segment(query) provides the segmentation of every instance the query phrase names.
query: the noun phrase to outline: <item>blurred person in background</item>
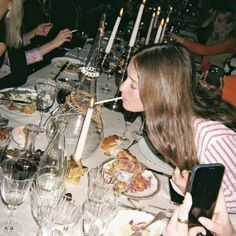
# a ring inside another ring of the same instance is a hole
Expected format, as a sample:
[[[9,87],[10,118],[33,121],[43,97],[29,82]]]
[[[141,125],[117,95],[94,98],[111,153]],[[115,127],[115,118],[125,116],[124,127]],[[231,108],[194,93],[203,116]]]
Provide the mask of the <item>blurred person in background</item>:
[[[1,35],[0,50],[1,63],[0,72],[0,89],[8,87],[12,87],[19,86],[26,82],[28,74],[27,65],[34,63],[38,61],[43,60],[43,56],[52,50],[58,47],[66,41],[70,41],[72,36],[70,30],[66,29],[60,31],[58,35],[54,39],[47,43],[37,48],[32,49],[26,51],[25,45],[29,44],[33,37],[40,35],[44,36],[47,35],[51,28],[51,24],[41,24],[26,34],[22,35],[21,33],[23,12],[22,0],[1,0],[0,5],[0,15],[1,19],[0,28]]]

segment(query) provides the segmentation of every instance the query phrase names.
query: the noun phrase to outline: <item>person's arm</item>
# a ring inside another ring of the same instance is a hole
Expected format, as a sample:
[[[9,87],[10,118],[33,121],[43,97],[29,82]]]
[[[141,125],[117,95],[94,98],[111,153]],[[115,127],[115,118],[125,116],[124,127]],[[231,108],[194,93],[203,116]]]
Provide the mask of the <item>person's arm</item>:
[[[35,28],[29,32],[24,34],[23,37],[24,45],[26,45],[30,43],[31,39],[35,37],[36,36],[47,36],[47,35],[51,29],[53,25],[51,24],[53,23],[43,23],[39,25]]]
[[[66,29],[61,31],[60,31],[58,35],[51,41],[37,48],[30,50],[26,51],[26,60],[28,65],[42,60],[44,55],[63,44],[63,43],[71,40],[72,36],[72,34],[70,30]]]
[[[193,53],[203,56],[208,56],[220,54],[225,53],[232,53],[236,52],[236,37],[234,37],[228,38],[223,41],[216,43],[208,45],[201,44],[193,42],[182,37],[178,35],[171,33],[170,32],[170,37],[171,37],[191,51]]]

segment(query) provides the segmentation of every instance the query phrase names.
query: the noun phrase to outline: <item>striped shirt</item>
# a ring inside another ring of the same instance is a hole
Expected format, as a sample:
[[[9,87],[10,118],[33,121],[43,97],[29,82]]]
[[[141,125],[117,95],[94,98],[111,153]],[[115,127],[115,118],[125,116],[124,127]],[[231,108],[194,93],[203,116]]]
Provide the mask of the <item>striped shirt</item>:
[[[225,172],[222,185],[226,202],[227,207],[229,212],[236,213],[236,133],[232,130],[228,128],[220,122],[212,121],[208,121],[204,119],[195,119],[194,122],[195,137],[195,141],[197,149],[197,154],[200,164],[215,163],[222,163],[225,167]]]

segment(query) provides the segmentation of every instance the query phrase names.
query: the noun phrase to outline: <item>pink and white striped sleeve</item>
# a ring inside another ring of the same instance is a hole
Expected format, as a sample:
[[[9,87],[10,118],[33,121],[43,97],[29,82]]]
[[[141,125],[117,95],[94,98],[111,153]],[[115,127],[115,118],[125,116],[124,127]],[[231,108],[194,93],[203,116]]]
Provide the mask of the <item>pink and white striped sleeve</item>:
[[[43,60],[43,56],[41,54],[39,49],[38,48],[34,48],[34,49],[26,51],[26,60],[28,65],[31,64],[36,63],[34,62],[38,62],[42,60]]]
[[[229,212],[236,213],[236,133],[219,122],[208,121],[203,123],[198,123],[196,130],[197,130],[197,138],[198,156],[200,163],[222,163],[225,167],[225,172],[222,185],[226,202],[227,207]]]

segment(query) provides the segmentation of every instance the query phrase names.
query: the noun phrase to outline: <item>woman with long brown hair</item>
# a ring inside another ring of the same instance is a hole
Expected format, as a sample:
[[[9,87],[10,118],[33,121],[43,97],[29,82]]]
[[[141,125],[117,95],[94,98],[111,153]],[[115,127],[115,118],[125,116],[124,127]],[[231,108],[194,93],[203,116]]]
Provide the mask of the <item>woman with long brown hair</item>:
[[[221,163],[225,165],[226,169],[223,181],[223,188],[227,206],[229,211],[236,212],[236,177],[235,173],[236,161],[236,110],[229,104],[222,101],[219,94],[204,91],[196,81],[194,76],[193,65],[190,55],[182,46],[170,44],[163,44],[150,47],[143,50],[134,55],[131,60],[128,67],[128,76],[120,88],[123,99],[123,105],[126,110],[138,112],[144,111],[146,122],[148,136],[154,146],[167,160],[172,162],[177,168],[175,180],[181,184],[185,184],[186,178],[182,178],[182,174],[186,175],[187,170],[191,170],[194,165],[198,163]]]

